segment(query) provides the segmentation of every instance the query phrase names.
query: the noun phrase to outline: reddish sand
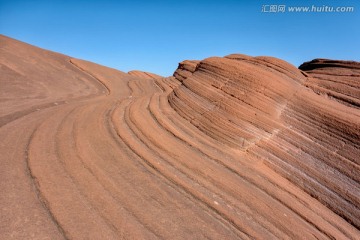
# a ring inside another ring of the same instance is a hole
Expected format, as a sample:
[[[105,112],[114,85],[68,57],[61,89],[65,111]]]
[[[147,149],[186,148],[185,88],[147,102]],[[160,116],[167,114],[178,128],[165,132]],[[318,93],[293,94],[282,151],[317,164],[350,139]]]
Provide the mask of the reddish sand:
[[[301,70],[277,58],[230,55],[223,58],[214,57],[199,61],[183,61],[172,77],[164,78],[154,74],[139,71],[123,72],[37,48],[0,35],[0,178],[0,239],[335,239],[360,239],[360,160],[360,63],[319,59],[302,65]]]

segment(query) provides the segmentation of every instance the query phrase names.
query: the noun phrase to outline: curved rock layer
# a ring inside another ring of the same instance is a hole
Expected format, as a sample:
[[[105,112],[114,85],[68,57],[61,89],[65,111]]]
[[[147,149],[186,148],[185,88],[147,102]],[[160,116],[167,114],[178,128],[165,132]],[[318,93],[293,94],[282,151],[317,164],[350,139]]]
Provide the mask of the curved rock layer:
[[[136,70],[131,70],[133,71],[129,71],[128,74],[134,76],[147,79],[154,79],[163,78],[163,77],[156,74],[151,73],[147,72],[140,71]]]
[[[298,68],[305,71],[308,78],[306,85],[314,90],[316,93],[325,95],[351,107],[360,108],[360,65],[358,62],[348,61],[340,61],[324,59],[316,59],[309,62],[306,62]]]
[[[207,135],[232,148],[240,149],[240,156],[248,161],[261,161],[339,215],[358,228],[360,227],[360,191],[359,187],[360,173],[359,163],[360,145],[360,112],[355,102],[360,101],[359,86],[359,71],[360,63],[331,61],[320,60],[316,65],[311,66],[312,62],[304,64],[300,67],[308,73],[303,73],[283,60],[267,57],[252,57],[241,55],[230,55],[224,58],[208,58],[197,64],[196,71],[187,70],[186,78],[175,75],[182,84],[171,93],[169,99],[170,105],[182,116]],[[328,97],[334,92],[342,96],[342,100],[347,99],[346,105],[336,97]],[[336,63],[322,66],[324,62]],[[183,69],[182,64],[178,68]]]
[[[0,93],[2,124],[0,131],[1,180],[0,185],[0,239],[255,239],[357,239],[359,235],[359,163],[356,157],[359,152],[359,110],[322,94],[318,95],[306,85],[310,80],[303,73],[287,63],[277,59],[260,57],[256,58],[240,55],[232,55],[225,58],[210,58],[200,62],[190,61],[182,64],[176,72],[178,78],[150,78],[137,74],[128,74],[92,63],[45,51],[1,36],[1,90]],[[70,73],[60,77],[57,72]],[[30,60],[39,53],[38,59]],[[7,117],[16,112],[16,117]],[[45,96],[40,100],[35,96]]]

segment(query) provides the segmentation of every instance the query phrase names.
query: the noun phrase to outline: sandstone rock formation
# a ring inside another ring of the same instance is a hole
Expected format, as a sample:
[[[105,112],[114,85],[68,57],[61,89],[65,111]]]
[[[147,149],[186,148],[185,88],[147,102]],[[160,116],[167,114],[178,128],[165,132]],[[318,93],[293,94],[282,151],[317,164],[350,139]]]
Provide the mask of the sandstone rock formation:
[[[157,75],[139,71],[124,72],[37,48],[1,35],[0,40],[0,163],[0,239],[261,239],[359,239],[360,227],[360,172],[359,165],[360,145],[359,75],[360,63],[319,59],[303,64],[299,69],[284,61],[269,57],[253,57],[236,54],[222,58],[214,57],[199,61],[183,61],[172,77],[163,78]]]
[[[342,103],[359,109],[360,105],[359,99],[360,97],[360,84],[359,80],[360,74],[360,65],[358,62],[348,61],[341,61],[322,59],[315,59],[315,60],[302,64],[299,68],[307,73],[308,79],[306,85],[314,90],[314,92],[333,98]]]
[[[147,72],[140,71],[136,70],[133,70],[128,72],[129,75],[136,76],[142,78],[149,79],[153,79],[164,78],[156,74]]]

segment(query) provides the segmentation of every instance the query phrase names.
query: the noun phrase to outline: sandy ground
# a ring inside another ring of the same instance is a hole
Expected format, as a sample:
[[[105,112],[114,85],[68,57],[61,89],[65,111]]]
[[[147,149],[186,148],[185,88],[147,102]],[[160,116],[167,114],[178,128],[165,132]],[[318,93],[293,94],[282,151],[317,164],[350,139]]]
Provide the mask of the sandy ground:
[[[301,71],[289,64],[278,59],[262,57],[254,58],[242,55],[231,55],[224,58],[209,58],[202,61],[183,61],[172,77],[164,78],[154,74],[137,71],[126,73],[44,50],[1,36],[0,41],[0,162],[0,239],[359,239],[360,215],[359,159],[360,149],[359,71],[356,64],[345,68],[337,64],[330,66],[330,72],[306,67]]]

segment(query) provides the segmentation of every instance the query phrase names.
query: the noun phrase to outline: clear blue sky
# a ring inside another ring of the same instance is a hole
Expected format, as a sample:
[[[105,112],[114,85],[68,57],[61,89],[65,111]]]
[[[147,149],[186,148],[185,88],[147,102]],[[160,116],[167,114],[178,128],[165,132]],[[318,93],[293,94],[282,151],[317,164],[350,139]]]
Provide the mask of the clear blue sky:
[[[135,0],[131,1],[89,0],[71,1],[67,0],[47,1],[25,0],[0,0],[0,33],[40,47],[98,63],[125,71],[136,69],[152,72],[166,76],[171,75],[180,61],[187,59],[202,59],[212,56],[222,56],[232,53],[242,53],[255,56],[262,55],[272,56],[284,59],[297,66],[303,62],[316,58],[348,59],[360,61],[360,0],[349,1],[335,0],[314,0],[292,1],[280,0],[232,1],[224,0],[220,1],[172,0],[143,1]],[[355,10],[351,13],[261,13],[263,4],[294,6],[353,6]]]

